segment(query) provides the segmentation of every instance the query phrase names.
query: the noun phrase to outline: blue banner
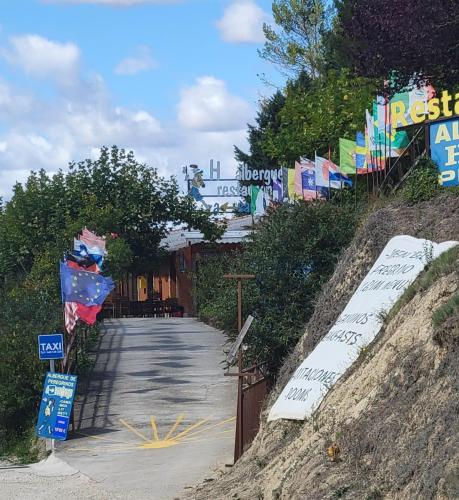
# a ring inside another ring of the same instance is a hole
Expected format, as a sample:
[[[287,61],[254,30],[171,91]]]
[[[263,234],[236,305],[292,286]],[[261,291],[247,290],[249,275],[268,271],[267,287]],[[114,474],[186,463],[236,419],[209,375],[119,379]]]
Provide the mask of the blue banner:
[[[36,433],[39,437],[62,440],[66,440],[73,402],[75,396],[77,381],[77,375],[47,372],[36,428]]]
[[[459,185],[459,176],[458,172],[459,162],[459,119],[453,119],[433,124],[430,127],[430,134],[431,156],[432,160],[437,164],[439,171],[439,184],[446,187]]]

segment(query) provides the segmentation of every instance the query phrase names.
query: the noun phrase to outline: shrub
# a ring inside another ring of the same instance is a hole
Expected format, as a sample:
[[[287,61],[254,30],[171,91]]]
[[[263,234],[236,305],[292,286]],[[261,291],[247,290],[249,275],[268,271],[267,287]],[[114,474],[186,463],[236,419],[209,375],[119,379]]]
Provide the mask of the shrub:
[[[421,156],[418,160],[413,170],[410,174],[402,191],[402,195],[406,202],[413,203],[413,204],[432,199],[438,193],[440,189],[438,181],[438,172],[437,167],[431,159],[425,156]]]
[[[430,261],[423,273],[406,289],[402,295],[394,305],[387,316],[386,320],[390,320],[394,318],[402,308],[412,300],[416,294],[425,291],[436,281],[442,277],[456,271],[457,267],[457,261],[459,254],[459,246],[456,246],[443,253],[437,258],[434,260]]]
[[[432,323],[434,327],[438,327],[442,325],[445,321],[455,313],[459,306],[459,293],[456,293],[444,304],[435,310],[432,314]]]
[[[236,284],[223,279],[223,274],[230,271],[254,274],[257,279],[244,283],[244,317],[251,312],[256,318],[247,337],[246,358],[248,362],[267,361],[270,369],[276,372],[285,356],[296,343],[303,332],[304,326],[313,311],[316,296],[333,271],[342,249],[348,245],[355,231],[355,212],[348,205],[338,206],[332,203],[312,202],[297,202],[279,207],[259,223],[251,240],[246,245],[243,253],[216,258],[200,264],[196,282],[198,302],[198,315],[203,319],[225,329],[231,339],[236,332]]]

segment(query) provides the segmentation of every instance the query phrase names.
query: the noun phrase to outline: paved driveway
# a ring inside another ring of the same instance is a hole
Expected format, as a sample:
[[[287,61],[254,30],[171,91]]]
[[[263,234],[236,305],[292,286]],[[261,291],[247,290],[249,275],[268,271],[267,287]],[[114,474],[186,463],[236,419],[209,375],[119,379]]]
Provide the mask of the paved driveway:
[[[72,439],[58,445],[57,456],[95,481],[114,498],[159,499],[173,499],[181,495],[185,488],[209,477],[212,470],[232,461],[234,437],[235,393],[236,385],[234,377],[223,377],[222,346],[224,339],[221,333],[193,319],[183,318],[139,318],[106,321],[95,366],[85,397],[79,399],[76,408],[77,435]]]

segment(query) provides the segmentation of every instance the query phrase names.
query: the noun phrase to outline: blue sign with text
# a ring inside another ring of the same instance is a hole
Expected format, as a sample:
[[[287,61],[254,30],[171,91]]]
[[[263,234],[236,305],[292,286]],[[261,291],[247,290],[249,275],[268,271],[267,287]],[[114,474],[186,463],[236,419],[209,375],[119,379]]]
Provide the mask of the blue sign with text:
[[[38,338],[39,355],[39,359],[43,360],[56,359],[64,359],[64,349],[63,334],[47,334],[45,335],[39,335]]]
[[[430,134],[431,156],[432,160],[437,164],[439,171],[439,181],[441,186],[459,186],[459,121],[457,118],[450,120],[444,121],[430,125]]]
[[[67,436],[67,432],[77,385],[77,376],[68,374],[48,372],[46,376],[45,383],[36,428],[36,434],[40,437],[61,440],[65,440]]]

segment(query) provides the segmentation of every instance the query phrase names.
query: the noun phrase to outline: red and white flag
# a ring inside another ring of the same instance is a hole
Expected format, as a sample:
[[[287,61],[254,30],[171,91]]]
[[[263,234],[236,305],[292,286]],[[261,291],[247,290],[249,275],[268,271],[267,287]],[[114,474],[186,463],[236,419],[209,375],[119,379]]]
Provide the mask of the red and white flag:
[[[64,316],[65,328],[68,333],[71,334],[75,328],[78,319],[77,310],[77,303],[73,302],[64,302]]]

